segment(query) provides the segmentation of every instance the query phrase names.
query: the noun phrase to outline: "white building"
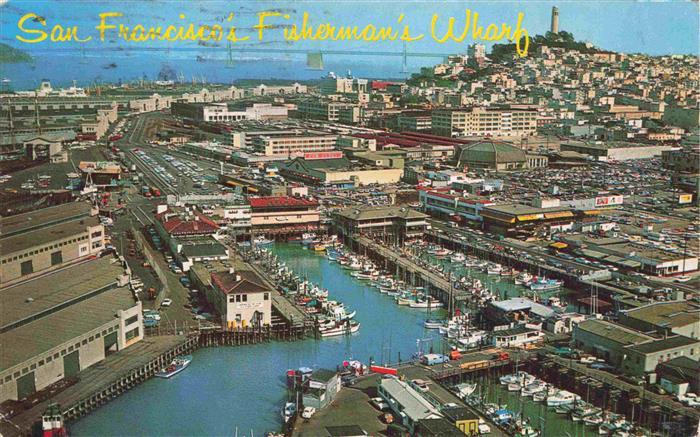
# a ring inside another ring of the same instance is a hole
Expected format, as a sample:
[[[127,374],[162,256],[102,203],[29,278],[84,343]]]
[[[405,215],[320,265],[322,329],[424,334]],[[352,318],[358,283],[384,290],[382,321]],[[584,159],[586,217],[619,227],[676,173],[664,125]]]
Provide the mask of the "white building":
[[[235,272],[231,270],[227,272],[216,272],[211,274],[211,288],[205,292],[209,301],[221,315],[223,321],[229,329],[246,328],[262,328],[271,324],[271,308],[272,291],[256,273],[243,270]]]

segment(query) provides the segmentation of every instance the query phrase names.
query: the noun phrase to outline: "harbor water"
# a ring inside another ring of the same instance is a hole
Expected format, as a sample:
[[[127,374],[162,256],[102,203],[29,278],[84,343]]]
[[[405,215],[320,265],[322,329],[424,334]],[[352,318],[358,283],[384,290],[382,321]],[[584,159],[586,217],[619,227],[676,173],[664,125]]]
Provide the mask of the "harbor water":
[[[371,357],[378,363],[390,363],[408,360],[417,350],[417,339],[433,338],[432,345],[438,352],[442,347],[438,332],[423,329],[426,311],[396,305],[392,298],[355,279],[337,264],[329,261],[323,256],[296,244],[277,244],[273,251],[294,270],[320,286],[329,289],[331,299],[342,301],[347,307],[357,310],[356,320],[361,323],[360,331],[350,336],[286,343],[278,342],[247,346],[212,348],[195,351],[192,364],[183,372],[169,380],[151,379],[73,424],[70,429],[73,435],[112,436],[129,434],[150,435],[234,435],[238,428],[238,436],[258,435],[281,428],[280,409],[286,398],[285,370],[302,366],[333,369],[345,359],[352,358],[367,362]],[[432,341],[424,341],[421,346],[428,352]]]
[[[380,364],[407,360],[417,352],[419,342],[424,352],[444,350],[443,342],[436,330],[425,330],[423,326],[428,311],[396,305],[392,298],[355,279],[337,263],[331,262],[323,255],[303,248],[300,244],[278,244],[272,249],[291,269],[329,291],[330,297],[357,311],[355,319],[361,323],[360,331],[353,335],[319,340],[309,339],[298,342],[277,342],[246,346],[201,349],[193,354],[193,362],[185,371],[168,380],[156,378],[147,381],[73,424],[70,431],[74,435],[94,436],[143,435],[235,435],[244,436],[257,435],[281,429],[280,408],[286,399],[285,370],[302,366],[334,369],[342,360],[352,358],[367,362],[371,358]],[[568,419],[553,416],[546,424],[553,430],[568,423]],[[540,426],[537,418],[533,415],[531,423]]]

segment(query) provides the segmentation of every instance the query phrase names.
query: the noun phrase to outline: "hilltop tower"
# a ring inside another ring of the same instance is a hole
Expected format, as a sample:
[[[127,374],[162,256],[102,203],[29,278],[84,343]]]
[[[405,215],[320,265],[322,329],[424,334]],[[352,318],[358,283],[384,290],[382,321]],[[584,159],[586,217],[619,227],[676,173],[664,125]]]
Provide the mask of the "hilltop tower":
[[[551,32],[555,34],[559,32],[559,13],[558,9],[555,5],[552,9],[551,16]]]

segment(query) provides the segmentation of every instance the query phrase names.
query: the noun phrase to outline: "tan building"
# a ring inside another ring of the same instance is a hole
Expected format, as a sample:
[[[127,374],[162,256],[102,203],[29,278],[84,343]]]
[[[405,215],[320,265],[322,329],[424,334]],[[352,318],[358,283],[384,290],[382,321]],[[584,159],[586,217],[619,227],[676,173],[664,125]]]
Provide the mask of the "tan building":
[[[422,237],[427,227],[427,221],[428,215],[410,208],[394,206],[378,206],[376,207],[350,207],[335,212],[333,216],[333,223],[340,235],[346,238],[358,235],[364,235],[379,238],[388,243],[400,244],[410,240]]]
[[[0,313],[0,402],[23,399],[63,379],[76,378],[79,372],[103,360],[109,355],[131,346],[143,338],[142,306],[128,286],[129,280],[122,262],[115,258],[108,256],[91,260],[43,275],[3,289]]]
[[[0,287],[15,283],[63,266],[67,263],[74,263],[100,253],[104,248],[104,228],[97,217],[97,212],[89,204],[82,202],[73,202],[0,219],[0,228],[3,232],[0,236]]]
[[[315,200],[284,196],[271,196],[267,197],[249,198],[251,209],[251,221],[253,232],[274,233],[288,233],[301,232],[317,229],[320,221],[319,203]]]
[[[98,109],[94,120],[84,121],[81,125],[81,133],[85,135],[94,135],[96,140],[102,138],[108,130],[111,124],[117,120],[118,114],[118,105],[114,101],[109,109]]]
[[[352,187],[373,184],[387,184],[399,182],[403,174],[403,159],[396,159],[397,167],[379,166],[368,163],[354,163],[346,158],[322,159],[305,159],[300,157],[285,163],[280,172],[286,177],[309,184],[341,187]],[[382,161],[383,158],[374,161]]]
[[[314,100],[305,100],[298,103],[297,114],[298,118],[305,119],[314,119],[338,122],[340,119],[340,111],[360,106],[358,104],[347,102],[323,101],[316,99]]]
[[[255,150],[262,153],[266,156],[298,156],[307,153],[333,151],[336,147],[337,135],[327,134],[319,132],[308,131],[306,132],[292,133],[285,135],[262,135],[256,138],[254,144]]]
[[[271,302],[273,290],[264,285],[264,281],[252,271],[242,270],[236,272],[232,271],[226,272],[216,272],[211,274],[211,289],[207,291],[207,298],[220,314],[225,325],[230,329],[241,328],[260,328],[271,325],[271,313],[272,309]]]
[[[489,136],[493,137],[512,136],[527,136],[536,134],[537,124],[537,109],[526,107],[473,107],[461,109],[438,109],[433,111],[431,119],[431,127],[433,133],[444,136]]]

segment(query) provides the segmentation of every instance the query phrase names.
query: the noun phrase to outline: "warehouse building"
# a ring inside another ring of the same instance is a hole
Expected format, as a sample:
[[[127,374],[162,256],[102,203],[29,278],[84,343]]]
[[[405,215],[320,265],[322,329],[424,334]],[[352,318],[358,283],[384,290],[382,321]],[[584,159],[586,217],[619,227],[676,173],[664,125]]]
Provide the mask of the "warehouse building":
[[[700,340],[678,335],[661,338],[654,337],[609,321],[594,319],[579,323],[573,330],[573,341],[576,347],[606,360],[606,362],[617,367],[627,374],[638,376],[644,376],[653,373],[659,364],[677,357],[684,356],[697,361],[700,357]]]
[[[280,170],[281,174],[287,178],[311,185],[333,186],[339,188],[349,188],[373,184],[388,184],[400,182],[403,172],[403,168],[386,167],[368,163],[355,163],[342,156],[340,151],[336,157],[323,159],[310,159],[299,157],[284,163]]]
[[[603,161],[621,161],[641,159],[646,159],[663,156],[661,153],[679,149],[678,147],[663,145],[656,145],[637,143],[621,142],[585,142],[574,141],[570,142],[563,142],[560,147],[561,152],[574,152],[586,155],[592,160]]]
[[[406,207],[388,206],[378,206],[376,207],[351,207],[337,211],[333,216],[333,222],[340,235],[346,238],[356,235],[363,235],[381,239],[386,243],[401,244],[407,241],[422,237],[427,227],[427,214]]]
[[[83,202],[73,202],[7,217],[0,218],[0,228],[3,232],[0,236],[0,287],[4,287],[16,282],[27,279],[73,262],[77,262],[100,253],[104,248],[104,228],[97,216],[97,212],[90,204]]]
[[[633,309],[621,311],[619,315],[619,322],[623,325],[645,332],[656,332],[661,335],[681,335],[696,339],[700,339],[700,305],[691,301],[680,300],[671,302],[657,302]]]
[[[478,169],[487,169],[499,171],[513,171],[533,168],[546,167],[549,159],[545,156],[528,154],[523,150],[509,143],[500,141],[481,141],[465,146],[461,146],[457,161],[457,166],[461,168]]]
[[[485,206],[481,212],[485,230],[508,236],[526,236],[538,234],[545,235],[563,231],[572,230],[577,219],[571,208],[564,206],[542,207],[519,204],[502,204]]]
[[[128,279],[121,261],[112,257],[103,257],[87,261],[5,288],[2,292],[2,316],[0,322],[0,401],[20,400],[65,378],[74,378],[81,371],[101,361],[108,355],[128,347],[144,338],[140,303],[128,287]]]

